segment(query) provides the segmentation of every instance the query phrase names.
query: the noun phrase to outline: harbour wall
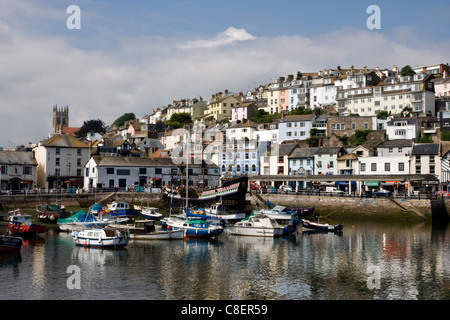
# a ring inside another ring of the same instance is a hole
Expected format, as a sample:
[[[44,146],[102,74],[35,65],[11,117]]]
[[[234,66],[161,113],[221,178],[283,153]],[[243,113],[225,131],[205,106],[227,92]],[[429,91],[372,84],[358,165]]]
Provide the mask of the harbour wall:
[[[0,197],[1,210],[10,210],[19,208],[34,208],[37,206],[47,204],[61,204],[67,207],[75,207],[88,208],[95,203],[99,203],[103,205],[113,201],[118,201],[127,202],[134,205],[139,205],[161,207],[165,206],[161,194],[155,193],[120,192],[114,192],[110,193],[95,193],[52,195],[47,194],[35,195],[12,195]]]
[[[288,194],[267,194],[262,195],[254,194],[248,194],[247,198],[254,207],[258,203],[260,208],[264,207],[267,200],[275,204],[287,207],[314,207],[317,215],[321,217],[336,218],[390,219],[403,220],[449,220],[450,200],[445,198],[439,198],[434,200],[426,199],[399,199],[350,197],[335,195],[337,196],[315,196]]]

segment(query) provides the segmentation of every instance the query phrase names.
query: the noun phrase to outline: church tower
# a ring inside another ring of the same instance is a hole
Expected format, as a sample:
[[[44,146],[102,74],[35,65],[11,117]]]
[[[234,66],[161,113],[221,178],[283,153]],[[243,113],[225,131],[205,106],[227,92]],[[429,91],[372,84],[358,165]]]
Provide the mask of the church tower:
[[[62,106],[60,110],[56,105],[53,108],[53,117],[52,130],[52,134],[60,134],[63,132],[63,128],[69,126],[69,107],[67,106],[63,107]]]

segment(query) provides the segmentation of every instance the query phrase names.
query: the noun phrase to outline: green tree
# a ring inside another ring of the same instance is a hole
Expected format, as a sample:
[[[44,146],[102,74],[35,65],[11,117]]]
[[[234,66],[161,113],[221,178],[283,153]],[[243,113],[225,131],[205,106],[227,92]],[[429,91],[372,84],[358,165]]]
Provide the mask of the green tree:
[[[255,114],[255,116],[251,118],[252,121],[256,123],[267,123],[272,122],[276,119],[279,119],[281,116],[281,114],[270,114],[263,110],[264,109],[259,109]]]
[[[380,111],[377,115],[377,119],[383,119],[383,120],[387,119],[388,115],[389,117],[389,112],[385,110]]]
[[[450,141],[450,131],[442,131],[441,134],[441,141]]]
[[[191,124],[193,123],[192,118],[190,113],[173,113],[171,117],[166,123],[166,124],[171,126],[175,129],[180,128],[187,124]]]
[[[419,139],[418,143],[432,143],[433,141],[432,137],[430,136],[432,135],[427,134],[423,134]]]
[[[411,76],[415,74],[416,74],[414,70],[410,67],[412,66],[407,65],[405,66],[401,69],[400,74],[402,76]]]
[[[125,113],[114,121],[113,124],[115,126],[120,127],[124,125],[126,121],[132,120],[136,119],[136,117],[134,113]]]
[[[92,132],[94,133],[98,133],[103,134],[105,131],[105,124],[102,120],[98,119],[96,120],[90,120],[84,121],[84,122],[80,129],[75,135],[79,138],[84,138],[88,135],[87,134]]]

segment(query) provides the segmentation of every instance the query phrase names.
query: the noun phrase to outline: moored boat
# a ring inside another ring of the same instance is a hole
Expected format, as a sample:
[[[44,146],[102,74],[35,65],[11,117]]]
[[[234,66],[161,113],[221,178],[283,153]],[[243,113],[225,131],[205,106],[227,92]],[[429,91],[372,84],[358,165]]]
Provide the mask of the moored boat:
[[[0,253],[19,253],[21,249],[23,242],[22,238],[16,236],[4,235],[0,235]]]
[[[203,210],[206,215],[217,218],[223,220],[227,222],[233,221],[237,221],[241,220],[246,217],[247,214],[244,211],[240,210],[230,210],[226,205],[219,203],[215,203],[198,210],[202,211]]]
[[[58,218],[65,218],[67,214],[66,215],[65,207],[62,205],[52,204],[49,204],[45,205],[41,205],[36,207],[36,213],[39,220],[46,223],[57,223]]]
[[[104,211],[112,217],[125,217],[134,218],[138,216],[141,212],[140,210],[132,209],[129,204],[130,203],[122,202],[111,202],[113,203],[107,205],[107,209]]]
[[[91,228],[101,228],[106,224],[102,221],[99,221],[94,217],[92,213],[87,213],[82,209],[75,214],[67,218],[63,219],[59,218],[57,223],[59,230],[64,231],[80,231],[84,229]]]
[[[118,248],[126,246],[130,240],[129,234],[127,230],[112,228],[105,228],[101,229],[94,229],[84,230],[77,232],[72,232],[76,245],[81,246],[99,248]]]
[[[131,239],[138,240],[179,240],[184,238],[184,229],[172,230],[162,230],[162,225],[155,225],[155,220],[138,220],[133,223],[135,224],[128,226],[124,226],[129,232]]]
[[[284,227],[280,226],[275,219],[269,217],[261,214],[255,214],[257,215],[252,215],[230,226],[227,226],[227,230],[233,235],[251,236],[270,237],[274,237],[281,236],[283,233]]]
[[[302,227],[303,231],[308,231],[329,232],[341,232],[343,229],[343,225],[341,224],[332,225],[320,223],[312,222],[308,220],[302,219]]]
[[[141,210],[141,214],[145,219],[152,220],[160,220],[163,216],[162,214],[157,212],[158,208],[150,207],[142,207]]]
[[[7,226],[8,230],[11,235],[15,235],[21,237],[33,237],[39,234],[45,233],[47,229],[46,230],[46,226],[33,223],[31,220],[31,215],[27,214],[23,214],[20,209],[15,209],[17,210],[10,211],[10,215],[7,222]]]
[[[175,218],[171,217],[162,219],[163,230],[184,230],[184,234],[185,238],[213,238],[217,237],[223,233],[224,229],[219,219],[213,219],[204,215],[190,213],[190,209],[186,208],[186,216],[181,218]]]

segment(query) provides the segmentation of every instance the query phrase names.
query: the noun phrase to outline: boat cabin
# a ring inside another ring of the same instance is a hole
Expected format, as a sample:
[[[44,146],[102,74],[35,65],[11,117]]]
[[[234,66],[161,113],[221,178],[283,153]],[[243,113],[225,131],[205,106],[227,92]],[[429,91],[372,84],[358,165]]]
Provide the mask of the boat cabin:
[[[27,215],[20,214],[16,215],[11,215],[8,220],[8,222],[16,224],[20,224],[22,226],[28,226],[32,224],[31,219],[31,215]]]
[[[129,204],[124,202],[114,202],[110,204],[109,207],[110,210],[126,210],[130,209]]]

